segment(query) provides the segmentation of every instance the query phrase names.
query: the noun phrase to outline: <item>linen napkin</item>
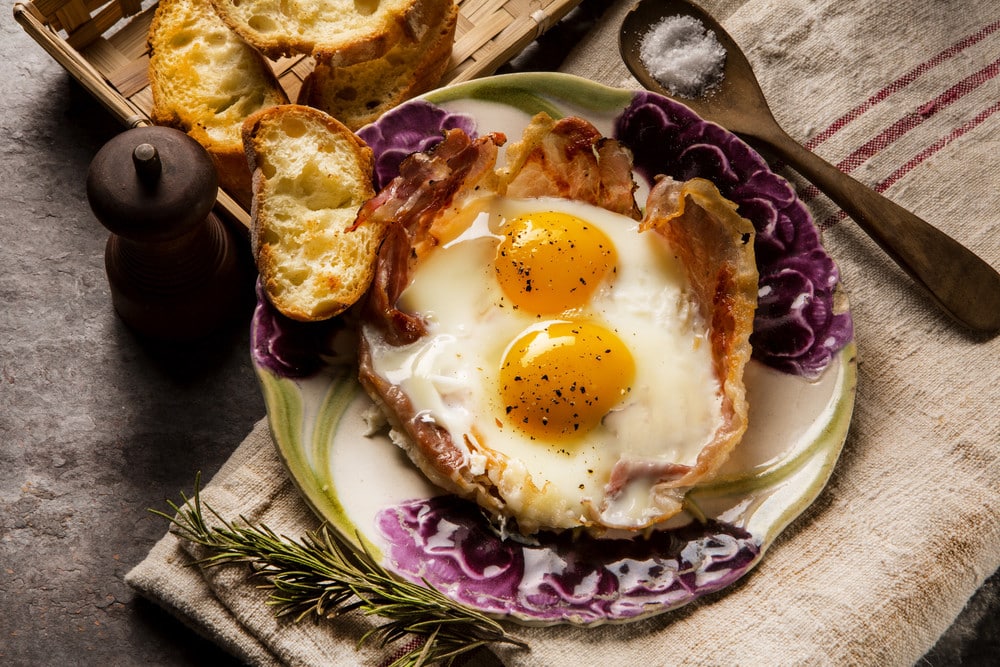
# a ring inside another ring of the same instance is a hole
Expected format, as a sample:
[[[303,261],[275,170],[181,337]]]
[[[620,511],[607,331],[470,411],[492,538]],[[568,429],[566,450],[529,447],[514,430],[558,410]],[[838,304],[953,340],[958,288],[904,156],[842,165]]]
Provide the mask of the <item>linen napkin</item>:
[[[669,664],[912,665],[956,618],[971,593],[1000,565],[1000,369],[1000,339],[974,338],[950,322],[859,229],[811,186],[786,169],[819,224],[851,298],[860,360],[856,408],[849,436],[831,481],[817,501],[785,531],[755,570],[735,586],[679,610],[636,623],[598,627],[508,628],[531,645],[530,651],[502,650],[496,655],[504,665]],[[787,131],[819,154],[963,242],[995,267],[1000,267],[1000,161],[996,159],[1000,123],[1000,22],[990,4],[972,0],[929,3],[918,0],[872,3],[861,0],[753,0],[749,2],[706,2],[746,51],[776,115]],[[169,533],[126,578],[130,584],[251,665],[382,664],[392,657],[372,648],[357,653],[354,644],[368,621],[350,618],[318,624],[278,622],[240,568],[201,571],[186,566],[192,554]],[[247,516],[294,538],[317,526],[288,479],[262,421],[202,493],[203,499],[225,517]],[[570,55],[561,69],[612,85],[638,88],[617,57],[617,29],[632,1],[612,4],[593,32]]]

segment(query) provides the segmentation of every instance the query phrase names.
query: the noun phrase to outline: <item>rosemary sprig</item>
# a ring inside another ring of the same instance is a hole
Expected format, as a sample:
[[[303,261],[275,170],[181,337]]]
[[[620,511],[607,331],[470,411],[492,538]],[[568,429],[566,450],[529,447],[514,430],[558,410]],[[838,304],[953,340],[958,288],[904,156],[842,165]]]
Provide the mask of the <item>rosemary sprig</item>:
[[[171,523],[180,537],[205,548],[208,554],[197,561],[198,565],[209,567],[232,563],[247,563],[254,576],[263,579],[262,588],[271,590],[269,603],[275,607],[277,616],[291,616],[296,623],[307,617],[328,618],[355,611],[388,619],[386,623],[378,625],[359,639],[358,646],[376,640],[382,648],[405,638],[415,639],[404,646],[402,655],[392,663],[392,667],[413,667],[435,663],[450,664],[459,656],[489,644],[508,644],[527,649],[524,642],[508,635],[497,621],[453,601],[425,581],[423,586],[404,581],[392,575],[375,561],[366,549],[357,549],[324,524],[316,531],[308,531],[300,542],[278,535],[265,525],[253,525],[241,516],[239,524],[225,520],[199,498],[200,475],[196,480],[193,499],[181,493],[182,505],[167,501],[174,514],[151,510]],[[217,519],[220,525],[209,526],[205,519],[205,510]]]

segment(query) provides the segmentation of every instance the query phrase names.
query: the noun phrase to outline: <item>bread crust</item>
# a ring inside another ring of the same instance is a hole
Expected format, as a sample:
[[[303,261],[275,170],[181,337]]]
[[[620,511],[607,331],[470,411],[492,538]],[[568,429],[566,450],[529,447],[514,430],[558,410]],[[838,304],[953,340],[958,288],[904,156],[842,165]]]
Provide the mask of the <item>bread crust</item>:
[[[336,66],[329,57],[318,57],[314,69],[304,80],[297,99],[298,103],[316,107],[332,115],[353,130],[375,121],[385,112],[405,101],[437,86],[450,63],[459,13],[457,5],[453,4],[446,8],[436,23],[429,26],[421,40],[403,39],[385,55],[378,59],[346,66]]]
[[[327,60],[339,67],[380,58],[403,39],[420,40],[454,0],[381,0],[377,2],[359,2],[355,0],[300,0],[293,2],[278,0],[211,0],[218,14],[226,24],[250,44],[269,57],[274,58],[304,54]]]
[[[242,129],[247,162],[252,170],[251,245],[265,293],[273,305],[285,316],[301,321],[317,321],[336,316],[354,304],[367,290],[373,275],[375,258],[388,224],[375,221],[356,225],[357,211],[374,193],[372,185],[374,162],[371,149],[343,124],[316,108],[291,104],[263,110],[247,119]]]

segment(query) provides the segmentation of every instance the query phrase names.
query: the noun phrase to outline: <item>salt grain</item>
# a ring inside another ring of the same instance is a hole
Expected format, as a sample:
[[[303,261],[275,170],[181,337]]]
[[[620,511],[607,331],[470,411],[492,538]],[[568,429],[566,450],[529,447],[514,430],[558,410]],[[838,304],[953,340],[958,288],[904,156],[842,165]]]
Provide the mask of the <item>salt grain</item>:
[[[674,95],[691,98],[701,96],[722,79],[726,53],[725,49],[718,40],[714,32],[708,31],[698,19],[688,16],[670,16],[663,19],[652,27],[643,37],[640,46],[640,56],[650,74]]]

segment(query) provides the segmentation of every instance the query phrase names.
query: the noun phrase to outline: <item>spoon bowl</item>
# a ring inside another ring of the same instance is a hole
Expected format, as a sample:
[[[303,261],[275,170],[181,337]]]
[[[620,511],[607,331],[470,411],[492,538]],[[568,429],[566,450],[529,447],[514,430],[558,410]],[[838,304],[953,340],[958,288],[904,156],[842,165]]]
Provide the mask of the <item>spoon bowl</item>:
[[[758,120],[761,114],[773,118],[760,86],[745,55],[717,21],[699,7],[683,0],[645,0],[639,2],[625,17],[620,32],[620,51],[627,67],[645,88],[672,98],[688,106],[702,117],[722,125],[731,131],[743,135],[753,135],[764,127]],[[681,97],[670,92],[650,73],[640,53],[641,43],[647,32],[664,17],[688,15],[700,20],[707,30],[712,31],[726,52],[725,75],[720,82],[710,87],[702,97]]]
[[[908,211],[842,172],[795,141],[776,122],[750,64],[738,45],[712,16],[695,4],[684,0],[640,0],[623,21],[620,33],[620,51],[626,66],[644,87],[686,105],[703,118],[716,123],[739,135],[756,148],[774,155],[814,184],[842,209],[908,274],[920,285],[945,312],[962,325],[977,333],[996,334],[1000,329],[1000,273],[957,241]],[[650,73],[640,53],[641,43],[647,32],[663,18],[682,15],[694,17],[715,35],[726,51],[723,79],[699,97],[690,98],[674,95]]]

